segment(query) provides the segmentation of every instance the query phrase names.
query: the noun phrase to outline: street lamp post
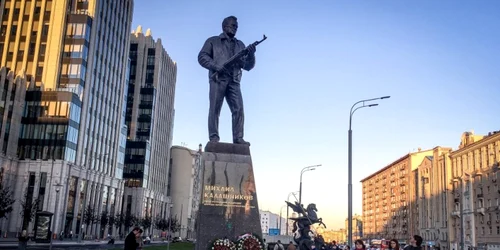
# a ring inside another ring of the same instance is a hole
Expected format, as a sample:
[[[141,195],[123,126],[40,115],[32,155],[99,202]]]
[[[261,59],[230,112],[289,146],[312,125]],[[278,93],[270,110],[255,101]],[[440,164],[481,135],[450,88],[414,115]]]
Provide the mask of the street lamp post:
[[[289,207],[287,204],[287,212],[286,227],[286,234],[288,237],[289,227]],[[290,192],[287,198],[288,203],[289,201],[290,195],[294,195],[294,197],[296,193],[298,193],[298,191],[296,192]]]
[[[302,195],[302,176],[304,172],[315,170],[317,166],[318,167],[322,165],[321,164],[317,164],[319,165],[316,165],[305,167],[301,170],[300,179],[299,196],[299,205],[302,206],[302,199],[301,201]]]
[[[357,102],[351,107],[350,112],[349,122],[348,139],[348,246],[352,248],[352,125],[352,117],[355,111],[362,108],[379,106],[376,104],[372,104],[366,103],[371,101],[385,99],[390,98],[390,95],[381,97],[363,100]],[[361,106],[356,106],[361,103]]]
[[[54,223],[51,224],[55,226],[52,227],[50,238],[51,236],[50,243],[49,249],[52,250],[53,237],[52,236],[54,232],[53,231],[56,227],[57,223],[59,199],[59,195],[60,189],[63,185],[59,184],[61,183],[57,183],[55,184],[56,190],[56,199],[55,206],[54,219]]]
[[[284,205],[280,208],[279,223],[279,235],[282,235],[282,211],[285,206],[288,208],[288,205],[286,204]]]
[[[464,214],[463,201],[464,203],[463,194],[464,190],[463,192],[464,187],[463,178],[461,177],[454,177],[453,180],[457,182],[460,181],[460,225],[460,250],[464,250]],[[470,176],[470,175],[464,172],[464,175]]]
[[[172,213],[173,203],[170,203],[169,215],[168,220],[168,232],[167,239],[169,238],[171,239],[166,241],[168,241],[167,250],[170,250],[170,244],[172,243],[171,232],[172,216],[171,218]]]

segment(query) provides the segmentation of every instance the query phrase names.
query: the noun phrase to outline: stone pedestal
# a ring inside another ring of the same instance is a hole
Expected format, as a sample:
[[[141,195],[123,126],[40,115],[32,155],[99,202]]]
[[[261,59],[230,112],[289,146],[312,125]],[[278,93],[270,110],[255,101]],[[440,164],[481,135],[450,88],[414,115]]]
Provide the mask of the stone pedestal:
[[[227,238],[233,241],[237,239],[237,237],[246,233],[252,233],[262,237],[255,181],[249,147],[244,145],[225,143],[217,143],[209,142],[206,146],[202,157],[203,165],[202,189],[201,194],[200,205],[197,217],[197,237],[196,250],[207,250],[212,241],[219,238]]]

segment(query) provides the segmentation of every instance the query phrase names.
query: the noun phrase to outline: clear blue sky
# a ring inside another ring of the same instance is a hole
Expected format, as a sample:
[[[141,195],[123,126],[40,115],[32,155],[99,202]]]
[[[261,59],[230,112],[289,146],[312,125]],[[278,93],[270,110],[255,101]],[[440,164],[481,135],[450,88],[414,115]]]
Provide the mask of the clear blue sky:
[[[196,149],[198,144],[207,142],[208,87],[207,72],[197,63],[197,55],[206,38],[221,33],[221,21],[225,16],[236,15],[239,21],[237,37],[246,44],[259,40],[265,32],[269,39],[257,47],[257,64],[253,71],[244,72],[242,83],[246,120],[245,139],[250,141],[255,170],[260,208],[278,213],[289,193],[298,190],[300,170],[307,165],[324,164],[319,169],[303,174],[303,203],[315,202],[329,229],[344,228],[344,221],[347,216],[347,139],[349,107],[358,100],[391,94],[391,99],[382,101],[378,107],[356,111],[353,122],[354,212],[362,213],[362,201],[360,180],[407,153],[420,147],[425,149],[440,145],[456,148],[464,131],[473,130],[480,135],[500,128],[500,1],[229,1],[212,1],[136,0],[133,23],[134,30],[140,23],[144,30],[151,28],[154,38],[160,38],[169,54],[178,64],[174,144],[187,143],[190,148]],[[221,140],[231,141],[230,111],[225,103],[220,120]]]

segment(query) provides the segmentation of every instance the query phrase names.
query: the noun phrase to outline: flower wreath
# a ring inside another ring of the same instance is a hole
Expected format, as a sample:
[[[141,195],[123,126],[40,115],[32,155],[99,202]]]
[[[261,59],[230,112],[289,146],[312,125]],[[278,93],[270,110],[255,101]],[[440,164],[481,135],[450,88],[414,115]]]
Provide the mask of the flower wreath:
[[[260,237],[254,234],[247,233],[239,237],[237,241],[236,240],[236,245],[235,250],[264,250],[264,244],[262,240]]]
[[[218,239],[214,240],[211,246],[211,249],[214,250],[234,250],[235,244],[230,240],[226,238],[227,239]]]

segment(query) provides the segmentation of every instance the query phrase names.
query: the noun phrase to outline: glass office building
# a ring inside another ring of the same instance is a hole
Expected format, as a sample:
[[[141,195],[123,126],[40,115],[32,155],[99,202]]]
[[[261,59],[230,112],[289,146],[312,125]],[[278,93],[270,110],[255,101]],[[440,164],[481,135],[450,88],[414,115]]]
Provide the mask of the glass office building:
[[[123,104],[127,93],[130,32],[134,0],[1,0],[0,5],[0,66],[15,73],[24,72],[30,85],[25,95],[18,143],[13,150],[20,161],[16,163],[16,179],[13,183],[16,199],[23,200],[27,189],[32,194],[29,199],[40,201],[39,211],[59,212],[53,219],[54,227],[51,231],[78,234],[82,227],[83,211],[87,210],[98,216],[104,213],[120,213],[123,185],[122,175],[124,164],[126,133]],[[83,226],[87,235],[101,235],[113,232],[113,227],[102,229],[98,223]],[[21,224],[19,216],[11,216],[0,228],[4,232],[16,232]],[[62,184],[60,191],[56,192],[56,184]],[[32,225],[28,225],[28,231],[32,231]]]
[[[125,185],[125,198],[122,211],[140,218],[162,216],[167,217],[169,199],[168,192],[168,177],[170,150],[172,145],[174,114],[174,102],[177,68],[176,64],[164,49],[160,39],[154,40],[149,28],[144,35],[140,26],[131,34],[130,57],[130,70],[125,122],[128,129],[127,133],[128,137],[126,145],[125,164],[123,177]]]

